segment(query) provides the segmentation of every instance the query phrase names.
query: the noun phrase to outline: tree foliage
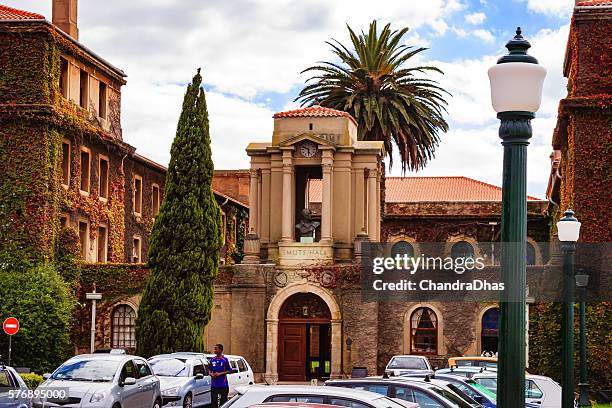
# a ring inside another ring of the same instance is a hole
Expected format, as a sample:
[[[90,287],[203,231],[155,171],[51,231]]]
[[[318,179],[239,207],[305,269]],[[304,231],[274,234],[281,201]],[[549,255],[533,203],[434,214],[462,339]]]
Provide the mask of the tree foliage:
[[[148,356],[159,353],[179,351],[204,351],[203,335],[204,329],[209,320],[212,306],[214,279],[218,271],[219,253],[222,243],[220,230],[221,222],[221,213],[212,191],[213,166],[210,142],[208,116],[204,91],[200,85],[202,80],[199,69],[186,91],[174,141],[171,150],[171,158],[166,179],[164,199],[151,232],[149,254],[149,264],[151,272],[147,280],[140,305],[136,325],[137,348],[140,355]]]
[[[366,33],[357,34],[347,25],[353,50],[334,39],[328,42],[339,62],[321,62],[302,71],[314,73],[296,99],[304,105],[315,104],[349,112],[357,121],[359,140],[384,141],[385,152],[391,166],[393,145],[398,149],[403,171],[422,169],[433,156],[439,141],[439,131],[448,131],[448,125],[443,116],[447,104],[444,98],[445,91],[436,82],[419,75],[430,72],[443,73],[438,68],[431,66],[406,67],[406,62],[427,48],[416,48],[400,43],[409,29],[391,30],[389,23],[378,33],[375,19]]]
[[[14,316],[20,321],[20,331],[12,337],[12,348],[11,365],[27,367],[38,373],[51,372],[71,354],[69,335],[71,312],[74,302],[67,285],[59,274],[51,264],[32,266],[21,265],[17,262],[0,262],[0,316],[5,317]],[[3,332],[0,336],[0,348],[4,363],[8,358],[8,337]]]

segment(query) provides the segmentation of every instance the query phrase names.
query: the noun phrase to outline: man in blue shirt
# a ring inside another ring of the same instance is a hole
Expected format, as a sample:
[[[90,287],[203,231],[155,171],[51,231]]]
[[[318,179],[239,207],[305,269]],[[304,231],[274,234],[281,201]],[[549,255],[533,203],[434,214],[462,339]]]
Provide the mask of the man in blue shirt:
[[[214,347],[215,356],[210,360],[209,369],[209,373],[211,377],[211,408],[217,408],[227,402],[229,390],[229,384],[227,379],[227,375],[233,372],[228,359],[223,354],[223,344],[216,344]]]

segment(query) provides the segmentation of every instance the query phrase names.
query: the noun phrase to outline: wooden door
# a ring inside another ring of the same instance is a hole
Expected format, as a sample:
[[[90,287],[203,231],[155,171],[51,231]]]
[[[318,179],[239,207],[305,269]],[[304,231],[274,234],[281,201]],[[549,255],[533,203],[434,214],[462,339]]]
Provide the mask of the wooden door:
[[[279,330],[278,368],[279,376],[279,380],[284,381],[305,381],[306,353],[306,324],[301,324],[279,323]]]

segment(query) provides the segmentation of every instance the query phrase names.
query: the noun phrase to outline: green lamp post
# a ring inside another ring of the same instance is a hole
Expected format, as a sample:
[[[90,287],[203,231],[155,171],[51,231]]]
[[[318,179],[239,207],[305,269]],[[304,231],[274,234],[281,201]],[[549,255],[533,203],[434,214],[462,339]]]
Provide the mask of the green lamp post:
[[[564,294],[562,316],[562,326],[561,330],[562,340],[562,408],[574,408],[574,296],[574,287],[575,283],[574,270],[574,257],[581,224],[574,216],[574,212],[568,208],[557,224],[557,230],[563,254],[563,280]]]
[[[502,57],[487,71],[490,80],[492,104],[501,122],[499,132],[504,150],[503,161],[501,242],[502,240],[501,277],[505,287],[500,304],[500,321],[498,355],[498,385],[497,408],[524,408],[525,399],[526,329],[526,248],[527,226],[526,172],[527,164],[527,147],[532,134],[531,122],[540,106],[543,82],[547,71],[540,66],[535,58],[526,54],[531,44],[522,37],[520,26],[516,32],[516,36],[505,45],[510,53]]]
[[[589,397],[589,387],[587,375],[587,355],[586,332],[586,313],[585,306],[586,288],[588,285],[589,275],[580,273],[576,275],[576,284],[580,292],[579,311],[579,320],[580,352],[580,380],[578,385],[579,389],[579,394],[578,405],[585,407],[592,406]]]

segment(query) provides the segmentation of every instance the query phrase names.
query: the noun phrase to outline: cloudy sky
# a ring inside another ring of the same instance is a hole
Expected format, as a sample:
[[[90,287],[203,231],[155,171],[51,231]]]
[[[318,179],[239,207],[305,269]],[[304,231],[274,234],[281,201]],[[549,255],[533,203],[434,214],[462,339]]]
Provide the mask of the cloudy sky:
[[[414,63],[437,65],[446,74],[434,76],[453,96],[449,101],[449,132],[444,134],[434,160],[421,172],[407,175],[462,175],[501,185],[502,148],[497,133],[498,122],[490,105],[487,70],[505,50],[504,45],[519,24],[532,44],[531,52],[548,70],[542,107],[533,123],[534,135],[529,151],[528,192],[543,199],[549,171],[550,144],[558,101],[565,96],[566,81],[562,75],[562,66],[573,0],[332,0],[104,0],[79,0],[80,41],[128,74],[127,85],[123,88],[122,117],[124,139],[145,155],[167,165],[185,86],[198,67],[202,67],[209,108],[215,165],[217,169],[246,168],[249,162],[244,149],[249,141],[267,141],[271,139],[272,113],[297,106],[293,101],[307,78],[299,72],[317,61],[330,58],[329,48],[324,42],[332,37],[347,43],[346,24],[364,30],[373,18],[384,24],[391,21],[393,28],[410,27],[405,43],[430,48]],[[2,4],[43,14],[51,21],[51,0],[1,0]],[[401,175],[399,164],[390,173]]]

